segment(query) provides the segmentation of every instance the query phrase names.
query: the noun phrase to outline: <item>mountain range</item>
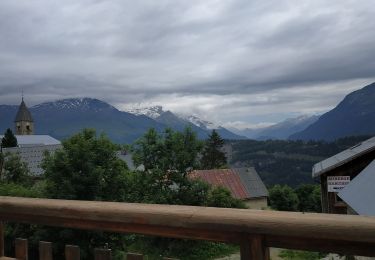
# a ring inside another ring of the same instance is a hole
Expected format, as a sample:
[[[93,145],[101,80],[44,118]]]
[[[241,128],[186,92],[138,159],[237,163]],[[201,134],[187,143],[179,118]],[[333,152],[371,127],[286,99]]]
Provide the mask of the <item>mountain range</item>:
[[[311,140],[322,140],[331,141],[345,136],[366,135],[375,135],[375,82],[362,88],[347,95],[335,108],[324,114],[315,122],[309,126],[304,130],[290,136],[290,139]]]
[[[246,136],[251,139],[260,140],[277,139],[284,140],[288,140],[289,136],[305,129],[310,125],[317,121],[319,117],[318,115],[313,115],[309,116],[307,115],[303,115],[295,118],[289,118],[281,122],[274,124],[270,126],[258,128],[248,128],[239,130],[237,129],[230,128],[230,130],[237,134]]]
[[[270,126],[252,129],[252,128],[241,129],[231,128],[227,129],[216,124],[200,118],[194,115],[186,115],[174,113],[170,111],[165,111],[162,106],[152,106],[150,107],[135,107],[127,109],[126,111],[135,115],[144,115],[154,119],[155,120],[160,123],[171,126],[176,129],[182,130],[184,125],[190,122],[193,126],[192,128],[198,133],[209,131],[213,129],[219,132],[219,134],[227,139],[243,139],[244,137],[258,140],[277,139],[281,139],[285,140],[289,138],[289,136],[303,130],[320,118],[316,115],[309,116],[304,115],[294,118],[289,118],[283,121]]]
[[[115,143],[132,143],[141,136],[150,128],[154,128],[161,133],[167,126],[179,131],[189,125],[201,139],[207,138],[212,129],[216,129],[224,139],[244,139],[248,138],[261,140],[269,139],[318,140],[331,141],[345,136],[364,135],[375,135],[375,82],[363,88],[348,94],[335,108],[320,116],[303,116],[287,119],[281,122],[267,127],[255,129],[228,129],[202,119],[194,115],[183,115],[163,110],[162,106],[156,106],[144,108],[134,108],[121,111],[109,104],[98,99],[86,98],[75,98],[59,100],[52,102],[47,102],[31,107],[30,110],[34,118],[36,134],[48,134],[60,140],[68,137],[84,128],[95,128],[99,133],[104,131]],[[14,120],[18,107],[17,105],[0,105],[0,132],[4,133],[7,128],[14,128]]]
[[[343,137],[352,136],[357,136],[361,135],[366,136],[375,135],[375,82],[360,89],[350,93],[333,109],[320,116],[316,115],[310,116],[301,116],[294,118],[287,119],[279,123],[267,127],[259,128],[251,128],[239,130],[230,128],[234,133],[245,136],[251,139],[261,140],[270,139],[279,139],[302,140],[306,141],[311,140],[317,140],[332,141]]]
[[[246,139],[246,137],[240,134],[236,134],[229,130],[223,127],[208,121],[200,119],[198,116],[192,115],[186,115],[174,113],[169,110],[165,111],[162,106],[151,106],[153,107],[133,108],[127,109],[126,112],[136,115],[144,115],[153,119],[159,123],[171,127],[176,130],[180,131],[184,129],[188,124],[200,137],[204,138],[207,137],[207,133],[209,133],[214,129],[219,133],[222,138],[227,139]]]
[[[61,140],[66,138],[78,132],[84,128],[95,128],[99,133],[103,132],[116,143],[131,143],[140,137],[150,128],[154,128],[160,132],[168,126],[176,130],[183,130],[186,126],[190,126],[197,134],[199,138],[203,139],[207,137],[211,130],[207,127],[202,127],[176,115],[169,111],[163,111],[160,106],[160,112],[157,116],[147,115],[139,113],[132,113],[121,111],[107,103],[97,99],[85,98],[74,98],[70,99],[65,99],[52,102],[47,102],[31,107],[30,111],[33,116],[36,134],[47,134]],[[0,131],[3,132],[8,128],[13,128],[14,124],[13,122],[18,108],[16,105],[0,105]],[[229,131],[221,127],[217,127],[218,131],[224,139],[242,139],[244,138]]]

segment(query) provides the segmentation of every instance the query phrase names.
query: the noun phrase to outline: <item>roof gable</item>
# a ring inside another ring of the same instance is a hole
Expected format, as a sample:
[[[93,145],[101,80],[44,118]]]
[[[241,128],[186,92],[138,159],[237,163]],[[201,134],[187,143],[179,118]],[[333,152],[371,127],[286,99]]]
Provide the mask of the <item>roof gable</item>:
[[[375,216],[375,204],[373,201],[375,197],[375,191],[374,187],[375,181],[375,160],[374,160],[342,190],[337,195],[344,200],[347,204],[359,214],[362,215]]]
[[[266,187],[258,174],[255,169],[256,168],[237,168],[239,169],[235,169],[235,170],[241,179],[250,197],[264,197],[268,196],[268,191]]]
[[[197,170],[192,172],[189,176],[192,178],[198,178],[214,186],[221,186],[227,188],[231,193],[234,198],[241,199],[246,199],[259,197],[268,196],[268,193],[266,188],[262,181],[256,172],[254,168],[239,168],[235,169],[224,169],[202,170]]]
[[[338,167],[363,155],[375,150],[375,137],[373,137],[356,145],[337,154],[318,163],[313,166],[312,172],[312,176],[315,177],[321,176],[320,175]]]

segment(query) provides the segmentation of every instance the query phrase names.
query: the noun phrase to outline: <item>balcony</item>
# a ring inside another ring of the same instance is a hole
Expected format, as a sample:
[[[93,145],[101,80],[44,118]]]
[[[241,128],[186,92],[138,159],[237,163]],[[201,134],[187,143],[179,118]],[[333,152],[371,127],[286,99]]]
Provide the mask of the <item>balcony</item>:
[[[0,197],[0,222],[13,222],[91,230],[97,230],[121,233],[132,233],[164,237],[204,240],[239,244],[240,248],[241,259],[253,259],[260,260],[269,258],[269,247],[294,249],[351,255],[375,256],[375,218],[362,216],[285,212],[203,207],[164,205],[106,202],[57,200],[4,197]],[[27,240],[17,239],[16,244],[16,259],[27,259]],[[43,241],[40,245],[40,253],[41,259],[52,259],[50,255],[50,245]],[[79,259],[79,249],[73,246],[66,246],[66,259]],[[4,246],[3,225],[0,223],[0,259],[4,260]],[[110,255],[99,249],[96,253],[96,259],[110,259]],[[127,259],[142,259],[136,256]]]

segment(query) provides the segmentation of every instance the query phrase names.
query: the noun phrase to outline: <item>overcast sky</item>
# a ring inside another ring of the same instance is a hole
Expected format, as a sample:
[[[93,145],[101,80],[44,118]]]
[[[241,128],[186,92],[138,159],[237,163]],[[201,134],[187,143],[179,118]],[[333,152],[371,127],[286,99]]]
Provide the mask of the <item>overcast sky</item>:
[[[62,98],[87,96],[104,100],[121,109],[138,104],[145,105],[161,105],[173,111],[197,114],[205,119],[231,126],[241,127],[276,122],[288,117],[325,112],[333,107],[348,93],[375,81],[375,13],[374,2],[370,0],[343,0],[337,1],[315,0],[308,1],[262,0],[215,1],[207,0],[134,1],[116,0],[107,1],[93,0],[0,0],[0,104],[19,104],[21,90],[24,89],[26,101],[30,105]]]

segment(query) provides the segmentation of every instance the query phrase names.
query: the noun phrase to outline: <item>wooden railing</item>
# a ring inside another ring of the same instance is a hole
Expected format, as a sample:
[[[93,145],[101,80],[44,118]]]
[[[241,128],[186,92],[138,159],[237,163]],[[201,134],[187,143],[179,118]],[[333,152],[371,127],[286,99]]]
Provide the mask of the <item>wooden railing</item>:
[[[295,249],[352,255],[375,256],[375,217],[307,213],[285,212],[238,209],[146,204],[103,202],[37,199],[6,197],[0,197],[0,221],[28,223],[82,229],[97,230],[124,233],[133,233],[156,236],[214,241],[240,244],[241,259],[268,259],[268,247]],[[0,257],[3,250],[3,239],[0,234]]]

